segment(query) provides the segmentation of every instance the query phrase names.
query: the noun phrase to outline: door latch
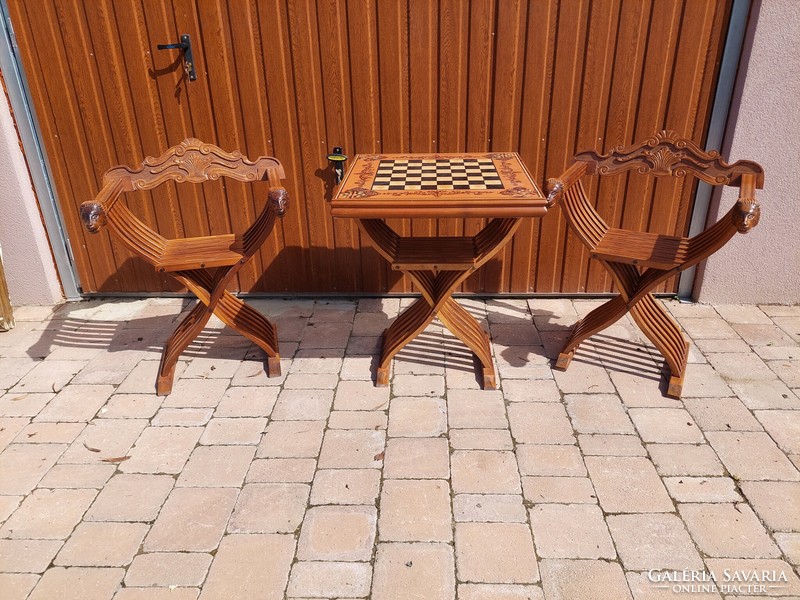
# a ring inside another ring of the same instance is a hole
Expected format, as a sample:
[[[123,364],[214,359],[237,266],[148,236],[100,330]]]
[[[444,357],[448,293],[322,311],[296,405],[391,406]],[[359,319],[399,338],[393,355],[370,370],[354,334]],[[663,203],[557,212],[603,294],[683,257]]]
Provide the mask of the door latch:
[[[179,43],[167,44],[158,44],[156,49],[160,50],[181,49],[184,65],[184,70],[186,73],[189,81],[195,81],[197,77],[193,57],[190,37],[189,34],[182,34]]]
[[[326,157],[333,165],[335,177],[335,183],[338,185],[344,179],[344,163],[348,158],[343,152],[341,147],[337,146],[333,148],[332,153],[327,155]]]

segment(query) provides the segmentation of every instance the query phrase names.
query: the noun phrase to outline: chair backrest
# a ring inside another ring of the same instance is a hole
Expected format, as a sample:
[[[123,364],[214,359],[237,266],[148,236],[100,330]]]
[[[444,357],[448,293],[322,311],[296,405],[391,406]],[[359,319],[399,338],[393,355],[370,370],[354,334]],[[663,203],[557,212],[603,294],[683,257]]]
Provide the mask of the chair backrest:
[[[656,176],[684,177],[688,173],[711,185],[721,185],[740,186],[743,174],[755,175],[755,187],[759,189],[763,188],[764,174],[762,167],[753,161],[741,160],[731,164],[726,163],[715,150],[706,152],[690,140],[677,137],[676,133],[669,131],[663,131],[640,143],[625,147],[621,145],[613,148],[609,153],[603,154],[593,151],[584,151],[574,156],[575,160],[586,163],[585,174],[596,175],[611,175],[633,170],[641,174]]]
[[[262,157],[253,162],[245,158],[237,151],[229,153],[212,144],[203,142],[195,138],[188,138],[179,144],[168,149],[157,158],[147,156],[138,169],[134,169],[124,166],[117,166],[110,169],[104,174],[103,182],[104,186],[118,182],[122,191],[147,190],[154,188],[169,180],[179,183],[197,183],[227,177],[246,182],[258,181],[268,178],[272,185],[278,186],[285,175],[282,165],[278,160],[271,157]]]

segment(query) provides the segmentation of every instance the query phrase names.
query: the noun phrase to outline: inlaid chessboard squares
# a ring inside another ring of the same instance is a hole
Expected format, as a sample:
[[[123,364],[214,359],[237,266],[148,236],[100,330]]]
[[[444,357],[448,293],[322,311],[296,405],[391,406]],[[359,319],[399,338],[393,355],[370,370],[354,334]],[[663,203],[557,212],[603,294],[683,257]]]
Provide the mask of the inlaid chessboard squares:
[[[372,186],[372,190],[379,191],[441,190],[478,190],[503,189],[504,186],[492,160],[488,158],[431,158],[427,159],[386,159],[380,161]]]

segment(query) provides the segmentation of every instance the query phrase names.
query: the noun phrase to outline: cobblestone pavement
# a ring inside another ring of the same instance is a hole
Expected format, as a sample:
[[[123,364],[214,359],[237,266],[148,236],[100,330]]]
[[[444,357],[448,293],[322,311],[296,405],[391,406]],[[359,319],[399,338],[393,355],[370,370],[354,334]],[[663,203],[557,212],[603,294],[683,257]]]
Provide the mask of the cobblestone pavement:
[[[567,372],[552,372],[551,363],[571,325],[599,302],[560,300],[460,300],[491,331],[501,390],[480,391],[468,351],[436,323],[396,358],[390,388],[374,388],[369,375],[380,334],[401,308],[401,300],[250,300],[252,305],[278,321],[283,376],[266,378],[262,353],[240,336],[213,323],[180,360],[173,394],[160,398],[153,393],[160,348],[187,305],[180,299],[98,301],[17,310],[18,327],[0,335],[0,593],[2,600],[194,600],[358,598],[388,599],[535,600],[800,597],[800,307],[666,304],[693,342],[682,402],[664,397],[660,358],[626,319],[584,344]],[[702,581],[682,583],[699,593],[673,592],[670,572],[707,579],[714,573],[721,593]],[[752,578],[755,570],[761,582],[726,581],[725,575]]]

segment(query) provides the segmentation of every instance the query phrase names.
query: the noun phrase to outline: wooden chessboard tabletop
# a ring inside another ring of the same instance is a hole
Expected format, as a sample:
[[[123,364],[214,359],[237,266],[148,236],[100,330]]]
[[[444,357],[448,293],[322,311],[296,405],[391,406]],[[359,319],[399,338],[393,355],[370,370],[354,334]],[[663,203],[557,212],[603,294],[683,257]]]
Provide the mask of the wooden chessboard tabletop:
[[[443,154],[357,154],[332,201],[332,216],[356,218],[433,217],[540,217],[546,213],[546,199],[517,154],[512,152],[495,152],[491,153]]]

